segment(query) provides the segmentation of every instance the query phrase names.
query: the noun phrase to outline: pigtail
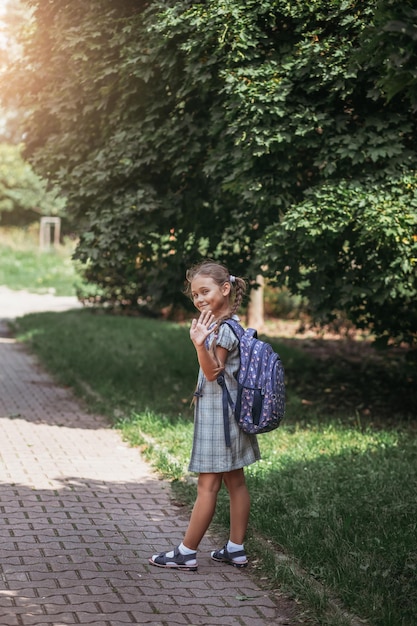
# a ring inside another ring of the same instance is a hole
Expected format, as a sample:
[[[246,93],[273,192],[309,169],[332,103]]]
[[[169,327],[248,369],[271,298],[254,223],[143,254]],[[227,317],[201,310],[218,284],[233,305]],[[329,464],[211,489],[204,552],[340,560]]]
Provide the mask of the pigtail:
[[[242,303],[244,295],[246,291],[246,284],[245,280],[239,277],[230,276],[231,292],[231,305],[229,314],[221,318],[217,322],[218,328],[223,322],[231,317],[236,314],[238,310]]]
[[[238,277],[234,277],[234,281],[231,284],[234,291],[234,295],[233,304],[231,310],[231,316],[237,313],[239,308],[242,303],[244,295],[246,291],[246,282],[242,278]]]
[[[231,306],[229,314],[224,316],[218,320],[216,325],[217,327],[213,340],[210,347],[210,351],[216,360],[217,360],[215,349],[217,344],[216,339],[217,334],[220,327],[222,323],[231,317],[236,314],[243,300],[244,295],[246,291],[246,284],[245,280],[239,277],[229,276],[229,281],[231,285]]]

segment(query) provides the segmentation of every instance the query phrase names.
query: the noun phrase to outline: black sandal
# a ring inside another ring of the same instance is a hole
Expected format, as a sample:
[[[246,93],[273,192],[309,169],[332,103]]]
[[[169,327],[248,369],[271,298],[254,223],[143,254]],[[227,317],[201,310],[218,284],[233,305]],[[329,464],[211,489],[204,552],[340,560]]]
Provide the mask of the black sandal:
[[[181,554],[178,547],[174,548],[172,557],[168,557],[166,552],[162,552],[158,555],[154,555],[149,559],[149,563],[158,567],[176,569],[181,569],[191,571],[196,571],[198,567],[196,560],[196,552],[186,555]],[[190,561],[194,561],[194,563],[189,564]]]
[[[229,553],[226,544],[222,549],[211,552],[211,557],[214,561],[226,563],[238,568],[242,568],[247,567],[248,561],[246,558],[246,554],[244,550],[236,551],[232,553]],[[237,561],[233,560],[237,557],[245,557],[245,561]]]

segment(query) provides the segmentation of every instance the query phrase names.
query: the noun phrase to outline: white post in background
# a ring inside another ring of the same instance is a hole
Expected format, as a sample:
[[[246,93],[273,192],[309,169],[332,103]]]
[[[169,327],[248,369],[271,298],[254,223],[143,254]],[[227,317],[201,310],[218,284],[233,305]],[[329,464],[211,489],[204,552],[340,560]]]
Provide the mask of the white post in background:
[[[39,243],[41,250],[49,249],[51,245],[58,246],[60,242],[61,218],[57,217],[42,217],[40,220]],[[52,239],[52,229],[53,231],[53,242]]]

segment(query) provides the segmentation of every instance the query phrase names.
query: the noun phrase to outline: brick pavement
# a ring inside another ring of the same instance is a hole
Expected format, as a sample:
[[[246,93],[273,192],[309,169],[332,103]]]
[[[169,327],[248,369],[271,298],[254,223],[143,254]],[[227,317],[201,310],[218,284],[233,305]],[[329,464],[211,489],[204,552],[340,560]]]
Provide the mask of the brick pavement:
[[[0,626],[63,626],[69,624],[101,626],[121,626],[127,624],[210,626],[266,626],[292,623],[286,603],[279,607],[274,596],[258,586],[248,570],[239,570],[210,561],[209,550],[218,545],[208,536],[200,545],[198,572],[185,572],[161,569],[149,566],[148,555],[179,543],[187,523],[171,500],[169,484],[158,477],[141,457],[139,451],[128,447],[102,417],[88,413],[68,389],[55,385],[25,348],[8,335],[6,323],[0,321],[0,582]],[[253,597],[242,602],[237,596]]]

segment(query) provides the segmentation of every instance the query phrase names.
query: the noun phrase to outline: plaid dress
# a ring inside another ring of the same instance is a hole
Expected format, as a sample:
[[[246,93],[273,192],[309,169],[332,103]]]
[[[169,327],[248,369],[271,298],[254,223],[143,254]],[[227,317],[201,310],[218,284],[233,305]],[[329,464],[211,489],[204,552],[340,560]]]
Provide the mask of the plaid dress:
[[[260,459],[260,453],[258,443],[255,435],[248,435],[239,428],[235,420],[232,410],[229,406],[229,421],[231,441],[231,447],[226,447],[223,418],[222,390],[217,381],[207,381],[200,367],[197,386],[198,392],[195,405],[193,446],[189,468],[189,472],[213,472],[220,473],[238,469],[251,464]],[[223,323],[218,331],[217,345],[225,348],[229,351],[224,373],[227,387],[234,403],[237,395],[237,382],[236,377],[239,367],[239,341],[229,326]],[[209,337],[212,342],[213,336]]]

